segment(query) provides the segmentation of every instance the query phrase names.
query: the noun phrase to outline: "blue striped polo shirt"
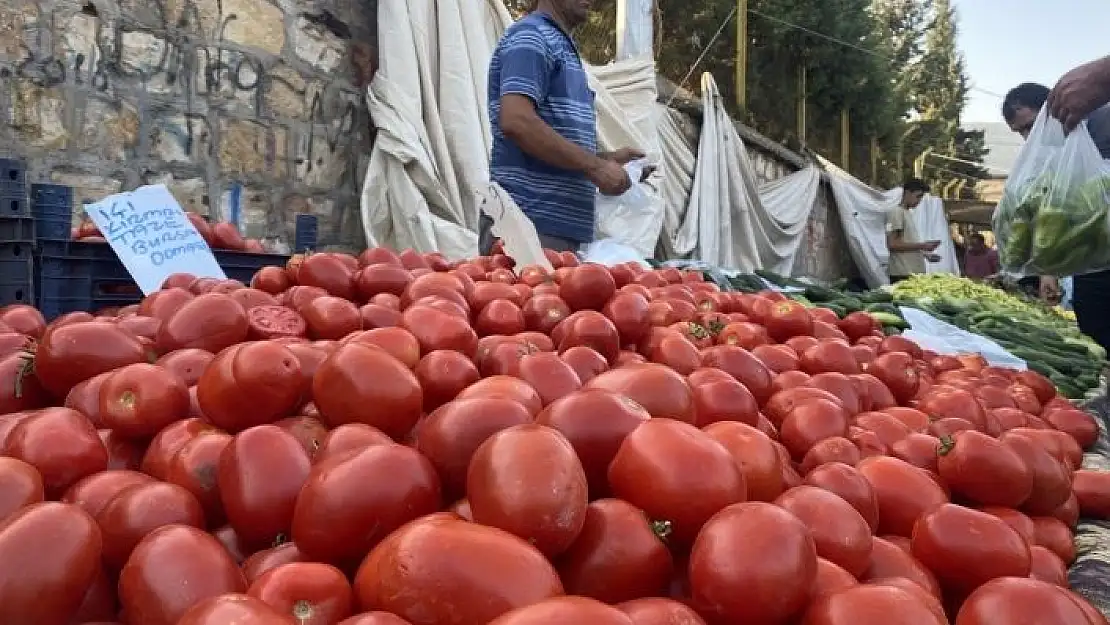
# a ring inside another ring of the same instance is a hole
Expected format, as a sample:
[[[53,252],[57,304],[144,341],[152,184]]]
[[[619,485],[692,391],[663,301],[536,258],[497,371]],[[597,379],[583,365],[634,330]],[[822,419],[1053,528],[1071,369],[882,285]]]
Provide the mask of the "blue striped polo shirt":
[[[594,202],[597,188],[582,173],[551,166],[525,153],[502,133],[500,127],[500,98],[507,94],[525,95],[534,101],[539,117],[560,135],[591,153],[597,152],[596,121],[594,98],[578,49],[568,34],[545,13],[533,12],[508,28],[495,49],[489,68],[488,97],[493,139],[491,166],[491,178],[503,187],[534,223],[539,234],[561,238],[580,243],[592,241],[594,232]]]

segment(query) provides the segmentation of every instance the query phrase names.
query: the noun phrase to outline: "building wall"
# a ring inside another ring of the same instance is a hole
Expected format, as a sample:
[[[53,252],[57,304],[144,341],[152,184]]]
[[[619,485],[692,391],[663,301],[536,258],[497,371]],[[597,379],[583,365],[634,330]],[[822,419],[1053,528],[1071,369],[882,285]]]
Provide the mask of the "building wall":
[[[294,212],[319,214],[321,243],[357,247],[362,239],[358,203],[372,132],[363,92],[376,63],[376,0],[0,0],[0,155],[28,160],[30,180],[75,186],[75,204],[150,183],[166,183],[185,208],[218,219],[230,219],[238,204],[241,226],[248,236],[291,240]]]

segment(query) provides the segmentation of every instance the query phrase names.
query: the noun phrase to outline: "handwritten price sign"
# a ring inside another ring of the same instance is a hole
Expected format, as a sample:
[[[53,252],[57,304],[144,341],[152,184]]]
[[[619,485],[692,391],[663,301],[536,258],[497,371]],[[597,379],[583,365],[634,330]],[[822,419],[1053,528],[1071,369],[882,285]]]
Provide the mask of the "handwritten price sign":
[[[140,187],[133,191],[116,194],[85,207],[85,211],[94,222],[143,292],[148,295],[159,290],[165,279],[173,273],[187,273],[199,277],[226,279],[209,247],[186,216],[180,205],[163,184]]]

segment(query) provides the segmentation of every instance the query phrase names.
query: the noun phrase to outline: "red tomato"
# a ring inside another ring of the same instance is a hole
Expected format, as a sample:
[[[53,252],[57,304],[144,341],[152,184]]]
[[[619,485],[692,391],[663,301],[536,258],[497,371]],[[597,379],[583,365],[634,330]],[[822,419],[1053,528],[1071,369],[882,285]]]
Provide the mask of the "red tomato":
[[[623,501],[615,499],[602,499],[591,503],[586,510],[585,523],[580,534],[558,561],[558,571],[568,593],[588,597],[611,604],[659,594],[665,590],[673,574],[673,564],[671,555],[663,541],[666,537],[665,526],[650,522],[642,511]]]
[[[250,585],[247,594],[264,602],[284,616],[293,618],[298,625],[332,625],[350,616],[353,611],[353,592],[343,572],[327,564],[304,562],[294,562],[280,565],[264,573]]]
[[[287,535],[292,522],[294,503],[309,474],[311,462],[302,445],[289,433],[274,425],[262,425],[245,430],[236,435],[220,455],[217,477],[220,498],[229,521],[241,541],[249,548],[259,548],[273,543],[276,537]]]
[[[408,307],[402,314],[401,325],[415,336],[420,344],[422,354],[443,349],[458,351],[469,357],[473,357],[477,348],[477,335],[466,318],[449,314],[426,305]]]
[[[609,465],[626,437],[642,423],[652,416],[640,405],[624,396],[604,389],[586,389],[571,393],[555,401],[536,416],[535,422],[558,430],[570,442],[581,462],[586,475],[592,497],[596,498],[608,492],[607,473]]]
[[[615,606],[631,618],[633,625],[705,625],[704,621],[692,608],[675,600],[658,597],[647,597],[621,603]]]
[[[1063,588],[1068,588],[1067,566],[1061,558],[1052,551],[1039,545],[1030,546],[1031,567],[1030,578],[1050,583]]]
[[[583,346],[591,348],[600,354],[610,363],[614,363],[620,351],[620,336],[615,324],[602,314],[591,310],[577,312],[570,316],[552,330],[552,338],[557,346],[560,353],[577,346]]]
[[[401,296],[413,281],[413,277],[410,271],[393,262],[380,262],[367,265],[353,276],[355,289],[362,300],[367,301],[378,294],[385,293]]]
[[[1087,622],[1094,623],[1086,615],[1076,599],[1065,590],[1054,585],[1036,580],[1008,577],[989,581],[980,587],[964,601],[953,625],[1043,625],[1049,623],[1066,623],[1079,625]]]
[[[42,337],[47,324],[40,311],[32,306],[23,304],[11,304],[0,310],[0,321],[14,331],[29,337],[38,338]]]
[[[692,547],[689,564],[690,586],[694,603],[714,620],[733,623],[786,623],[801,613],[808,602],[817,574],[817,556],[815,544],[804,524],[787,511],[768,503],[752,502],[728,506],[708,521]],[[744,594],[737,593],[736,588],[745,588]]]
[[[362,321],[362,327],[367,330],[376,328],[389,327],[398,327],[401,323],[401,314],[397,309],[388,307],[377,303],[369,303],[359,308]]]
[[[811,374],[830,372],[835,372],[848,375],[860,373],[860,365],[850,346],[843,342],[833,339],[824,339],[800,353],[799,365],[801,370]]]
[[[455,399],[465,399],[481,397],[499,397],[508,398],[518,402],[534,415],[539,413],[543,406],[539,393],[529,384],[518,378],[505,375],[495,375],[480,380],[463,390]]]
[[[728,323],[717,336],[716,344],[740,347],[749,350],[753,350],[757,347],[770,344],[771,340],[766,328],[756,323],[742,321]]]
[[[836,322],[840,330],[846,334],[850,340],[854,342],[868,335],[876,329],[878,325],[875,320],[870,314],[863,312],[853,312]]]
[[[797,355],[792,349],[785,345],[757,345],[751,350],[753,355],[760,359],[773,373],[780,374],[784,372],[797,370],[799,366],[799,360]]]
[[[497,299],[482,307],[475,318],[474,327],[479,336],[498,335],[512,335],[525,330],[525,320],[524,315],[519,306],[515,303],[506,299]]]
[[[316,561],[347,565],[357,562],[390,532],[411,520],[438,510],[442,502],[439,480],[431,463],[418,452],[410,448],[394,444],[377,444],[352,452],[338,455],[314,465],[296,501],[292,521],[292,538],[305,555]],[[390,476],[388,480],[381,480],[382,475]]]
[[[477,381],[480,377],[478,370],[470,359],[457,352],[446,350],[437,350],[427,354],[418,362],[414,372],[423,391],[425,409],[433,410],[451,400],[466,387]]]
[[[288,276],[282,268],[275,266],[264,266],[255,273],[250,282],[250,287],[274,295],[280,294],[291,286]]]
[[[416,625],[434,625],[445,622],[486,623],[512,610],[563,594],[563,587],[555,570],[541,553],[523,540],[500,530],[442,515],[435,515],[408,524],[392,534],[371,551],[360,567],[354,581],[354,588],[360,609],[367,611],[379,610],[392,613]]]
[[[771,502],[783,492],[782,470],[778,454],[772,441],[769,437],[753,427],[743,423],[725,421],[712,424],[704,429],[706,433],[724,447],[731,455],[744,477],[746,483],[748,500]]]
[[[811,335],[813,331],[813,322],[806,307],[799,303],[791,300],[784,300],[772,305],[763,323],[772,339],[779,342],[785,341],[795,336]]]
[[[773,502],[788,511],[808,527],[816,545],[818,555],[841,567],[857,578],[869,568],[872,545],[871,531],[866,519],[846,501],[829,491],[813,486],[798,486],[787,491]]]
[[[673,529],[673,540],[678,545],[690,544],[704,523],[713,515],[730,504],[745,501],[747,494],[744,476],[728,451],[707,434],[688,424],[669,419],[655,418],[644,423],[626,437],[608,469],[609,481],[615,495],[640,508],[654,520],[671,522]]]
[[[936,575],[942,587],[963,597],[991,579],[1008,576],[1027,577],[1030,571],[1030,549],[1021,536],[1002,520],[992,515],[956,505],[944,504],[921,517],[913,532],[912,543],[913,554]]]
[[[721,421],[733,421],[756,425],[759,419],[759,407],[754,397],[746,387],[730,377],[726,379],[691,385],[694,397],[696,414],[695,425],[702,427]]]
[[[747,388],[761,405],[772,396],[772,375],[769,369],[757,358],[744,348],[727,345],[719,345],[703,350],[702,366],[718,368],[728,373]]]
[[[575,370],[580,380],[584,385],[597,376],[605,372],[609,369],[608,363],[603,356],[593,349],[585,346],[576,346],[560,352],[560,357]]]
[[[197,385],[197,400],[208,421],[230,432],[237,432],[254,426],[272,422],[289,415],[300,406],[306,389],[306,381],[302,373],[299,359],[285,346],[270,340],[237,345],[219,354],[202,375]]]
[[[65,625],[77,614],[87,590],[101,571],[100,557],[102,544],[100,534],[93,520],[78,507],[68,504],[48,502],[32,504],[19,510],[0,523],[0,560],[5,564],[0,570],[0,623],[33,623],[37,625]]]
[[[900,404],[904,404],[917,395],[920,385],[920,378],[911,356],[901,352],[889,352],[879,355],[868,367],[868,373],[874,376],[889,388],[894,397]]]
[[[853,467],[840,463],[829,463],[818,467],[808,472],[805,477],[806,484],[824,489],[837,495],[854,507],[861,515],[873,532],[878,526],[879,512],[877,499],[874,490],[863,474]]]
[[[956,434],[950,439],[943,439],[938,458],[938,471],[947,486],[955,493],[983,505],[1017,508],[1030,496],[1033,486],[1033,475],[1029,467],[1018,453],[998,440],[976,431],[963,431]]]
[[[616,291],[615,281],[607,268],[600,264],[588,263],[575,268],[569,272],[560,285],[560,294],[572,310],[593,310],[600,311]]]
[[[941,447],[941,441],[933,436],[916,432],[911,432],[903,438],[893,443],[890,447],[891,454],[901,460],[921,469],[936,472],[937,468],[938,451]]]
[[[407,435],[419,418],[423,409],[423,400],[419,383],[415,375],[401,362],[380,348],[353,342],[339,348],[320,365],[313,379],[313,396],[323,420],[332,427],[348,423],[363,423],[376,427],[397,440]]]
[[[352,267],[338,255],[327,253],[315,253],[306,256],[300,266],[296,280],[298,284],[322,288],[327,291],[330,295],[348,300],[355,300],[355,291]]]
[[[46,390],[59,398],[64,398],[73,386],[98,374],[148,360],[146,350],[140,339],[115,324],[101,321],[92,321],[53,327],[45,332],[35,348],[34,361],[34,376]]]
[[[191,493],[177,485],[154,481],[138,483],[124,488],[108,501],[95,517],[103,538],[103,561],[114,570],[121,569],[138,543],[155,529],[170,525],[180,525],[201,528],[205,526],[204,514],[200,504]]]
[[[1093,416],[1084,411],[1076,409],[1058,409],[1045,411],[1043,418],[1054,428],[1071,436],[1084,449],[1088,448],[1096,442],[1099,432],[1099,428]]]
[[[107,452],[95,428],[82,414],[67,408],[49,408],[29,414],[15,425],[8,434],[4,452],[9,456],[23,461],[35,467],[41,476],[47,498],[56,498],[80,479],[106,469],[108,460]]]
[[[575,370],[554,352],[537,352],[524,355],[517,363],[511,374],[520,378],[535,388],[545,406],[560,398],[580,389],[582,384]]]
[[[842,463],[854,467],[862,458],[859,448],[851,441],[842,437],[831,437],[822,440],[813,445],[805,454],[799,465],[798,469],[803,476],[812,470],[822,465],[833,462]]]
[[[199,349],[184,349],[171,352],[159,358],[155,364],[164,368],[178,377],[188,386],[192,386],[196,384],[203,372],[215,357],[212,353]]]
[[[664,328],[653,328],[648,339],[641,345],[640,350],[649,361],[667,366],[681,374],[687,375],[699,367],[701,362],[701,356],[697,348],[679,332]]]
[[[827,438],[844,436],[847,432],[847,417],[842,407],[836,403],[822,399],[811,399],[798,404],[783,420],[779,429],[781,442],[795,459],[801,460],[814,445]]]
[[[243,341],[247,338],[249,327],[247,315],[239,304],[227,295],[216,293],[208,293],[187,301],[174,311],[160,326],[156,340],[160,352],[165,353],[182,348],[200,348],[215,354],[227,347]]]
[[[346,340],[379,347],[393,356],[411,369],[415,368],[420,359],[420,347],[416,338],[409,331],[396,327],[378,328],[356,333],[348,336]]]
[[[882,456],[864,458],[856,467],[874,489],[879,508],[879,533],[908,537],[912,535],[915,523],[923,516],[942,505],[948,503],[948,496],[928,473],[898,459]]]
[[[298,309],[306,324],[309,338],[316,339],[337,340],[362,329],[362,318],[358,307],[349,300],[338,297],[325,296],[316,298]]]
[[[222,544],[212,536],[192,527],[175,525],[160,528],[149,534],[136,546],[121,573],[119,584],[119,594],[122,606],[130,621],[153,625],[175,625],[188,609],[205,599],[227,593],[245,591],[245,581],[234,561]]]
[[[823,598],[839,592],[859,585],[856,578],[839,566],[823,558],[818,557],[818,563],[817,574],[812,595],[815,602]]]
[[[829,595],[811,605],[801,621],[801,625],[947,625],[947,619],[933,611],[922,599],[911,591],[884,585],[863,585]]]
[[[571,314],[570,308],[558,295],[550,294],[539,294],[526,301],[522,309],[526,329],[550,334],[551,330]]]
[[[571,445],[557,430],[536,424],[513,426],[492,434],[474,452],[467,471],[466,493],[475,522],[501,529],[525,539],[547,556],[553,557],[566,550],[582,530],[588,498],[588,488],[585,473]]]
[[[135,438],[150,438],[168,425],[186,416],[189,409],[189,396],[187,387],[180,377],[163,367],[137,362],[111,372],[100,385],[98,414],[104,426],[124,436]]]
[[[447,499],[455,499],[466,494],[467,469],[476,450],[492,435],[509,427],[530,423],[533,416],[519,402],[503,397],[479,397],[451,401],[438,408],[420,422],[415,430],[415,448],[428,458],[438,473]]]
[[[603,313],[612,321],[620,336],[622,343],[635,343],[644,338],[652,327],[648,300],[641,293],[621,291],[615,294],[604,306]]]
[[[229,593],[208,598],[196,604],[183,614],[177,625],[221,625],[232,623],[239,625],[287,625],[290,621],[284,615],[262,601],[253,597],[236,593]]]
[[[21,508],[44,501],[44,488],[42,478],[38,471],[31,465],[18,459],[0,456],[0,522],[2,522]]]
[[[269,570],[285,564],[305,561],[305,557],[293,542],[285,542],[269,549],[257,552],[249,557],[242,565],[242,570],[248,586],[253,584],[256,580]]]
[[[555,625],[565,623],[589,623],[599,625],[630,625],[631,621],[627,615],[613,607],[589,598],[574,596],[552,598],[512,611],[490,622],[490,625]]]
[[[685,379],[675,371],[662,365],[645,363],[631,365],[611,370],[591,379],[584,387],[588,389],[603,389],[625,395],[645,408],[653,417],[674,419],[693,424],[696,418],[696,410],[693,394]]]
[[[1069,527],[1062,521],[1055,518],[1043,517],[1035,517],[1031,519],[1033,531],[1033,539],[1030,543],[1048,548],[1061,558],[1065,564],[1069,565],[1075,560],[1076,550],[1075,542]]]

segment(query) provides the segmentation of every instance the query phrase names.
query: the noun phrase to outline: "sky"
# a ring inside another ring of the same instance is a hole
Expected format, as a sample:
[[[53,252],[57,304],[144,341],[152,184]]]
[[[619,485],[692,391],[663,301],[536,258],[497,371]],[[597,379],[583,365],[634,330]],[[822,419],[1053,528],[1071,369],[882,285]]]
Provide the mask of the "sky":
[[[963,117],[965,122],[999,122],[1002,97],[1013,86],[1028,81],[1039,82],[1051,87],[1061,75],[1077,65],[1110,54],[1110,0],[952,0],[959,17],[959,44],[966,57],[967,71],[974,87]]]

